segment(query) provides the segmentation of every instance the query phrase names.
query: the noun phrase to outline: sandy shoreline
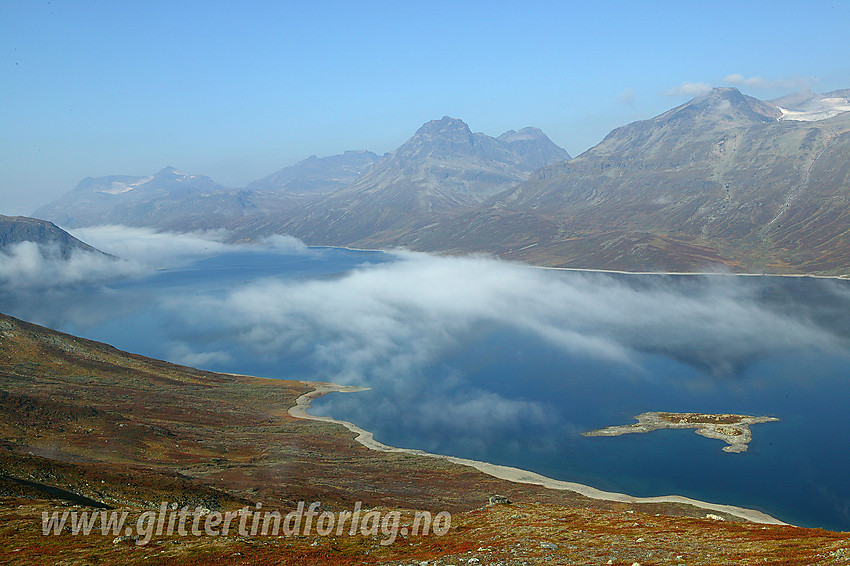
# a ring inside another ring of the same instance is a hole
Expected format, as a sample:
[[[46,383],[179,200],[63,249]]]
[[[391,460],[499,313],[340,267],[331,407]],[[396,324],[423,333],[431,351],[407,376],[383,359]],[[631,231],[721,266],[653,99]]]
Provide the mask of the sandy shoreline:
[[[766,273],[745,273],[723,272],[675,272],[653,271],[625,271],[584,268],[557,267],[539,266],[526,264],[533,267],[550,270],[584,272],[610,274],[635,275],[687,276],[716,276],[739,277],[777,277],[800,278],[827,279],[832,279],[845,281],[850,280],[850,275],[830,275],[808,274],[788,274]]]
[[[302,381],[302,383],[315,389],[300,396],[288,411],[291,416],[304,419],[341,424],[357,435],[355,440],[364,446],[375,451],[405,453],[442,459],[458,464],[472,467],[488,475],[512,482],[538,485],[551,489],[569,491],[594,499],[630,503],[671,503],[686,504],[713,512],[721,512],[755,523],[782,525],[787,524],[759,511],[734,506],[710,503],[675,495],[643,498],[630,496],[626,494],[604,491],[581,484],[552,479],[532,472],[516,468],[456,457],[429,453],[421,450],[397,448],[380,443],[373,438],[373,434],[349,422],[331,418],[311,415],[307,412],[313,399],[332,392],[347,393],[369,390],[368,388],[340,385],[322,382]]]
[[[803,278],[833,279],[845,281],[850,280],[850,274],[838,275],[804,274],[758,273],[710,272],[677,272],[655,271],[630,271],[590,268],[558,267],[538,265],[522,261],[510,260],[503,260],[495,255],[491,255],[496,260],[520,263],[529,267],[549,270],[628,275],[662,275],[685,276],[709,276],[714,275],[738,277],[780,277]],[[396,249],[377,248],[371,249],[342,246],[316,245],[307,248],[318,248],[339,249],[360,252],[372,252],[391,253],[401,251],[439,256],[440,252],[420,252],[402,248]],[[481,252],[471,252],[463,255],[476,255]]]

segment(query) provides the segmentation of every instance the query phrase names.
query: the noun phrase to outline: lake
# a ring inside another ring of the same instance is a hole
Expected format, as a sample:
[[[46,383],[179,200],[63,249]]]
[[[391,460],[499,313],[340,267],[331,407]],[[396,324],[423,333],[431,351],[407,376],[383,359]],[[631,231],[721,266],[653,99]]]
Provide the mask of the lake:
[[[605,274],[538,269],[481,257],[451,258],[324,248],[296,249],[242,246],[182,257],[178,263],[134,278],[86,284],[0,290],[0,312],[141,354],[211,370],[281,378],[322,380],[369,386],[371,390],[355,394],[330,394],[315,402],[312,412],[354,422],[386,444],[487,461],[532,470],[547,476],[638,496],[678,494],[703,500],[758,509],[793,524],[850,531],[850,452],[846,432],[850,426],[850,282],[809,278]],[[723,442],[698,436],[691,430],[661,430],[646,434],[588,438],[580,433],[610,425],[631,424],[635,415],[648,411],[723,413],[776,416],[781,420],[751,426],[753,438],[746,453],[726,454]]]

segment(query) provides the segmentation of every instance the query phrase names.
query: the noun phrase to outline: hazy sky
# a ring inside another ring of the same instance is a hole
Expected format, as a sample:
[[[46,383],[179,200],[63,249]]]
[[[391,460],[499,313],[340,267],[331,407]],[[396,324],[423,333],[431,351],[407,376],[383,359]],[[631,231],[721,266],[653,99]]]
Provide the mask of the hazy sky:
[[[532,124],[540,129],[575,156],[600,141],[613,127],[657,114],[688,99],[699,87],[735,84],[745,93],[768,99],[808,86],[819,92],[850,87],[847,29],[850,24],[850,2],[639,2],[154,2],[0,1],[0,214],[25,214],[73,188],[83,177],[116,174],[148,175],[169,164],[187,173],[204,174],[227,186],[239,186],[314,154],[321,156],[362,148],[382,153],[396,149],[425,121],[450,115],[491,136]]]

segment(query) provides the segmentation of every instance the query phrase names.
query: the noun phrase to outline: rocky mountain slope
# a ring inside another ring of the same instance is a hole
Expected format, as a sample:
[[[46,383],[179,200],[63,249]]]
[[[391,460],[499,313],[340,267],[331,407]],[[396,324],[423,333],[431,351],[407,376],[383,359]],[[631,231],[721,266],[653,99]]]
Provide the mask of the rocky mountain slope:
[[[544,265],[633,270],[700,270],[717,263],[749,272],[850,272],[850,113],[844,112],[822,120],[792,120],[780,107],[741,94],[735,89],[723,87],[649,120],[639,121],[612,131],[601,143],[571,161],[557,163],[537,171],[526,181],[489,200],[482,208],[399,239],[398,243],[422,249],[457,251],[487,251]]]
[[[246,188],[253,191],[273,191],[303,194],[327,194],[342,188],[356,180],[380,158],[375,153],[363,150],[357,151],[351,150],[338,155],[320,158],[314,155],[292,166],[286,167],[266,177],[249,183]]]
[[[273,232],[286,233],[302,238],[310,244],[365,245],[376,242],[392,242],[403,235],[430,225],[441,219],[474,209],[484,200],[526,179],[534,171],[544,165],[569,159],[567,152],[556,145],[539,129],[528,127],[518,132],[511,130],[496,138],[480,133],[473,133],[463,121],[446,116],[425,124],[403,145],[377,162],[357,181],[319,201],[310,204],[287,219],[266,218],[250,226],[244,232],[253,237]]]
[[[0,215],[0,252],[15,244],[23,242],[32,242],[38,245],[43,256],[54,259],[68,259],[75,250],[106,256],[109,255],[81,241],[48,221],[19,216],[13,217]]]

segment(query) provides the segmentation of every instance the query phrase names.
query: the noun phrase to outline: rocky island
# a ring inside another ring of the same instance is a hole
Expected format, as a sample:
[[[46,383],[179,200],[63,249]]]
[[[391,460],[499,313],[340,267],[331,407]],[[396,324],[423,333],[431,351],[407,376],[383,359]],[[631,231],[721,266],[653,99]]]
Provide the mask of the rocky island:
[[[584,436],[618,436],[631,433],[645,433],[660,429],[679,429],[694,428],[696,433],[705,437],[719,439],[725,441],[728,445],[723,448],[724,452],[736,453],[747,451],[752,435],[749,425],[780,420],[774,417],[761,416],[755,417],[744,415],[722,414],[682,413],[658,412],[647,412],[636,416],[638,422],[634,424],[608,427],[583,433]]]

